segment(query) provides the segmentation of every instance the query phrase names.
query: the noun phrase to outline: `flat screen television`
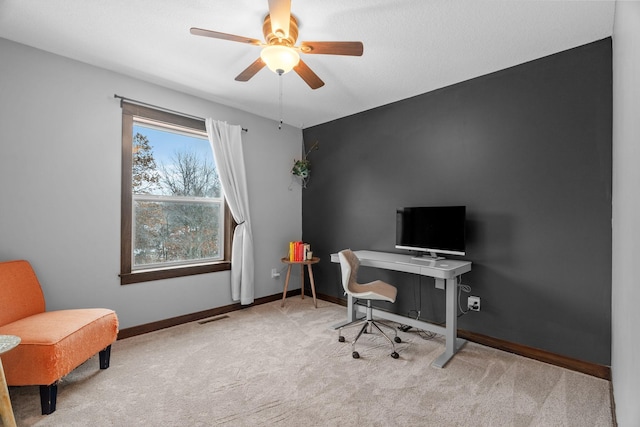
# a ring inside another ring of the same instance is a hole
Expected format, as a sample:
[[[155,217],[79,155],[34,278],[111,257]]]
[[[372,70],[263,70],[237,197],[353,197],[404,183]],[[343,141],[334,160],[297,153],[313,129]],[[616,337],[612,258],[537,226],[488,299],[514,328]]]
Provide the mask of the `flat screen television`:
[[[420,255],[416,259],[443,259],[437,254],[465,255],[465,236],[466,206],[433,206],[431,207],[410,207],[398,208],[396,212],[396,248],[405,250],[414,251]]]

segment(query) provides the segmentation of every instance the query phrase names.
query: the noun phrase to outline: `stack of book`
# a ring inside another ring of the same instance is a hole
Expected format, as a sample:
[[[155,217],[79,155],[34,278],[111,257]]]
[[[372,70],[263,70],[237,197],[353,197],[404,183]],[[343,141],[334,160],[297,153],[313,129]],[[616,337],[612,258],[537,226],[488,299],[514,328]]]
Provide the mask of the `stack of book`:
[[[306,260],[310,251],[310,245],[301,241],[293,241],[289,243],[289,261],[300,262]]]

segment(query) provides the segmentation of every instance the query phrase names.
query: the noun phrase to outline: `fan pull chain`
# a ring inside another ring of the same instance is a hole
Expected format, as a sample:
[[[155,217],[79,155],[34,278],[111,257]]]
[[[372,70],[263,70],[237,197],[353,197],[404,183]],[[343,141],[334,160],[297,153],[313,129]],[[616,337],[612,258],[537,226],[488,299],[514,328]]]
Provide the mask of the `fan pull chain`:
[[[279,73],[279,110],[280,120],[279,124],[278,129],[281,130],[283,122],[283,94],[282,85],[283,87],[282,78],[282,73]]]

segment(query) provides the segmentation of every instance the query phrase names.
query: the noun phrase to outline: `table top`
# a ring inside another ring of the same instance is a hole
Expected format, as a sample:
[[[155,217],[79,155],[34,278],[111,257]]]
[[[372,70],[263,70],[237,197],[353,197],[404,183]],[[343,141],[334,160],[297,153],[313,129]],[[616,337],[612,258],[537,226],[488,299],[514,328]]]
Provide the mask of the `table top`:
[[[21,340],[20,337],[12,335],[0,335],[0,354],[4,353],[14,348],[19,344]]]
[[[302,261],[292,261],[287,257],[283,257],[282,259],[281,257],[281,262],[289,264],[301,264],[308,265],[317,263],[321,260],[320,259],[319,257],[313,257],[309,259]]]
[[[382,252],[365,250],[357,250],[353,253],[358,257],[361,266],[368,267],[373,267],[410,273],[433,277],[437,278],[448,279],[470,271],[472,263],[468,261],[451,259],[433,260],[416,260],[410,255],[406,254]],[[339,258],[337,253],[331,255],[331,261],[334,263],[339,263]]]

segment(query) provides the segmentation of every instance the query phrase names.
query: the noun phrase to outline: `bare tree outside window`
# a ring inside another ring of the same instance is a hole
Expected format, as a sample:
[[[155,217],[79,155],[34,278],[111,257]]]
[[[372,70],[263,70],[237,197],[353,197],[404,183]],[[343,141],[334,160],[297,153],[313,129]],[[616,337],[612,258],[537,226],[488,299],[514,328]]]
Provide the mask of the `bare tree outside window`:
[[[215,167],[206,155],[193,149],[189,144],[205,143],[208,148],[208,141],[198,137],[181,135],[176,139],[170,132],[156,130],[142,135],[147,129],[143,126],[135,126],[137,131],[133,141],[139,141],[138,149],[133,152],[134,225],[135,229],[133,253],[134,257],[134,268],[158,264],[194,262],[211,259],[219,259],[222,253],[220,223],[223,219],[223,210],[220,181]],[[154,156],[153,137],[169,140],[165,145],[174,147],[172,156],[168,157],[157,166]]]

